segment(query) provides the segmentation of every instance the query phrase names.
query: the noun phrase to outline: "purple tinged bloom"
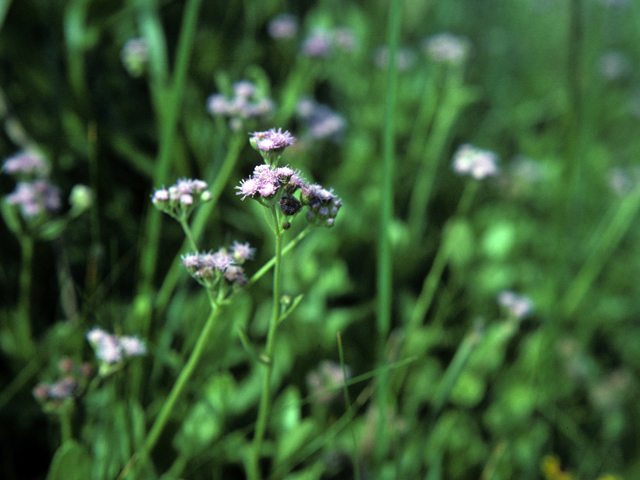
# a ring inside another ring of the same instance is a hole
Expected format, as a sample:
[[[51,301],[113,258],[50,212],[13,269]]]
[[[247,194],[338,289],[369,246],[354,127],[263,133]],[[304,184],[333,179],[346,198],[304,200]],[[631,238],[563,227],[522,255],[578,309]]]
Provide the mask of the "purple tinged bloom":
[[[310,34],[303,42],[301,46],[301,50],[302,54],[308,57],[326,57],[331,51],[333,40],[331,33],[325,30],[317,29]]]
[[[470,43],[466,38],[447,32],[428,37],[423,40],[421,45],[424,52],[435,62],[444,63],[448,63],[456,65],[464,63],[468,55],[470,48]]]
[[[268,32],[271,37],[275,39],[289,39],[295,37],[298,31],[298,23],[297,18],[290,14],[284,13],[277,16],[270,21],[268,27]]]
[[[453,160],[453,170],[460,174],[468,174],[477,179],[482,179],[487,177],[496,175],[499,170],[497,164],[497,158],[496,154],[490,151],[480,149],[468,144],[464,144],[455,152]]]
[[[294,145],[296,139],[287,131],[283,132],[281,128],[275,129],[273,128],[264,132],[255,132],[251,133],[252,137],[251,140],[255,141],[257,149],[263,152],[281,152],[288,146]]]
[[[115,335],[108,334],[101,339],[94,347],[96,356],[99,360],[103,361],[109,364],[113,364],[121,362],[123,358],[123,352],[120,343]]]
[[[49,398],[61,400],[68,398],[72,396],[76,390],[78,386],[78,381],[74,377],[70,376],[65,376],[50,386],[48,390],[48,394]]]
[[[241,185],[234,187],[239,190],[236,194],[238,195],[242,195],[242,201],[248,196],[253,198],[258,192],[258,182],[252,178],[248,178],[250,179],[245,179],[241,181]]]
[[[8,174],[14,175],[19,174],[34,175],[38,177],[48,176],[49,170],[49,166],[44,158],[37,154],[32,152],[21,152],[6,159],[2,168],[2,171]]]
[[[147,352],[146,346],[143,341],[138,338],[134,336],[122,336],[119,340],[122,349],[126,356],[138,356],[145,355]]]
[[[233,253],[234,260],[240,263],[244,262],[244,261],[253,259],[255,252],[255,248],[251,248],[249,243],[240,243],[235,240],[231,248]]]
[[[215,94],[210,96],[207,100],[207,108],[209,112],[213,115],[224,115],[228,113],[229,107],[229,103],[224,95],[220,94]]]
[[[45,211],[54,212],[58,211],[61,206],[61,202],[59,190],[45,179],[41,179],[30,182],[19,182],[13,192],[7,196],[7,203],[14,205],[19,205],[24,216],[28,218],[36,216]]]
[[[149,59],[149,44],[145,38],[132,38],[125,43],[121,51],[121,60],[125,68],[132,77],[140,77],[144,72]]]
[[[337,47],[346,52],[351,52],[355,50],[356,44],[356,38],[351,29],[345,27],[341,27],[335,29],[333,33],[334,43]]]
[[[94,328],[85,335],[93,347],[97,358],[103,362],[113,365],[122,362],[125,357],[137,356],[146,354],[146,348],[143,342],[136,337],[122,336],[115,335],[98,328]]]
[[[303,97],[297,102],[296,109],[298,115],[303,121],[308,129],[308,133],[312,139],[317,140],[329,139],[338,140],[342,135],[346,127],[346,120],[340,115],[327,106],[316,102],[311,97]]]
[[[530,314],[533,309],[533,301],[529,298],[525,296],[519,295],[512,291],[501,291],[497,299],[499,304],[506,309],[513,318],[520,320]]]

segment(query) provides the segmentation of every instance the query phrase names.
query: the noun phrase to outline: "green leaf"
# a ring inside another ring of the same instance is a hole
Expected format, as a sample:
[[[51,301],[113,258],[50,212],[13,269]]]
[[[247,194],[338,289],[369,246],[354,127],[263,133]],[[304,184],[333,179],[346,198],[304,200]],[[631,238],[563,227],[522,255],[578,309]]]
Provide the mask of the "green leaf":
[[[277,464],[282,462],[296,453],[313,437],[317,434],[317,426],[315,422],[311,420],[305,420],[294,428],[280,436],[278,439],[276,455],[274,461]]]
[[[75,440],[72,439],[67,441],[57,449],[54,455],[49,472],[47,476],[47,480],[86,480],[92,478],[92,468],[91,459],[87,451]]]

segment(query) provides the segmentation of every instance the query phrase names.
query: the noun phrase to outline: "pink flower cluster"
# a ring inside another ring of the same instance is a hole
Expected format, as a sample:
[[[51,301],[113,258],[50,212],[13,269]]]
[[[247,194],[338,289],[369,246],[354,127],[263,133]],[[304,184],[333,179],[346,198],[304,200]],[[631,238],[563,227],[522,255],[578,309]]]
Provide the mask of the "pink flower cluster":
[[[248,197],[256,199],[265,205],[273,205],[277,202],[280,209],[286,216],[292,216],[300,212],[303,206],[308,206],[309,210],[306,215],[309,222],[315,225],[333,226],[335,217],[342,203],[331,191],[327,190],[316,184],[309,184],[301,177],[300,172],[287,167],[275,167],[277,160],[285,147],[294,144],[295,138],[286,131],[272,129],[265,132],[252,132],[251,144],[260,152],[267,163],[255,167],[252,175],[247,179],[242,180],[240,185],[235,187],[238,195],[242,195],[242,200]],[[300,200],[293,195],[300,191]]]
[[[300,177],[299,172],[293,170],[287,166],[272,169],[270,165],[263,164],[255,167],[252,175],[247,179],[242,180],[240,185],[235,187],[238,191],[237,194],[242,196],[242,201],[247,197],[255,198],[259,196],[266,199],[272,199],[281,188],[287,186],[289,190],[302,186],[304,182]]]
[[[258,118],[264,119],[268,118],[272,115],[275,108],[274,102],[260,93],[253,83],[246,80],[242,80],[233,85],[233,97],[230,98],[220,93],[212,95],[207,99],[207,109],[209,113],[215,116],[222,116],[230,118],[230,127],[235,131],[240,130],[246,120]]]
[[[498,296],[498,303],[507,310],[510,316],[519,320],[529,315],[533,309],[533,301],[529,298],[525,296],[519,295],[512,291],[502,291]]]
[[[111,365],[121,363],[125,358],[144,355],[147,353],[146,347],[143,341],[134,336],[120,336],[111,334],[97,327],[89,331],[86,336],[93,348],[96,356],[100,361]]]
[[[193,206],[210,200],[211,196],[210,192],[206,190],[208,186],[206,182],[196,179],[179,179],[177,183],[171,186],[167,189],[163,188],[155,191],[152,197],[153,204],[159,209],[175,218],[179,218],[181,214],[189,211]]]
[[[60,191],[46,179],[39,179],[31,182],[19,182],[13,192],[7,196],[7,202],[12,205],[18,205],[24,217],[31,218],[36,217],[44,212],[57,212],[61,207]]]
[[[11,205],[18,205],[24,218],[34,218],[46,212],[57,212],[61,207],[60,191],[46,179],[49,172],[49,166],[45,159],[37,154],[30,152],[22,152],[7,159],[3,164],[2,172],[16,176],[21,179],[30,178],[31,180],[23,180],[18,182],[13,192],[6,197],[6,201]]]
[[[325,105],[318,103],[310,97],[303,97],[298,102],[296,108],[298,116],[304,123],[308,132],[308,136],[314,140],[319,140],[330,139],[336,141],[340,139],[346,128],[346,119]]]
[[[464,63],[468,56],[470,48],[470,42],[465,38],[448,32],[445,32],[425,38],[422,42],[421,46],[424,53],[428,55],[434,62],[451,64],[456,65]]]
[[[88,378],[91,374],[93,370],[90,364],[86,363],[78,365],[70,358],[64,356],[58,364],[58,369],[62,375],[60,379],[53,383],[43,382],[38,383],[32,390],[33,396],[40,402],[46,402],[48,407],[53,408],[60,405],[62,401],[73,396],[80,389],[85,385]]]
[[[255,249],[250,247],[248,243],[241,243],[234,241],[230,253],[226,248],[221,248],[216,252],[189,253],[182,256],[182,263],[193,278],[203,285],[209,287],[215,285],[222,276],[229,283],[243,286],[247,280],[241,265],[246,261],[253,259],[255,253]]]
[[[6,159],[1,170],[5,173],[12,175],[25,175],[39,177],[46,177],[49,173],[49,166],[45,159],[39,155],[33,152],[21,152]]]
[[[497,164],[497,155],[491,151],[483,150],[469,144],[464,144],[458,148],[453,158],[453,170],[460,174],[468,174],[477,179],[482,179],[491,176],[497,175],[499,170]]]

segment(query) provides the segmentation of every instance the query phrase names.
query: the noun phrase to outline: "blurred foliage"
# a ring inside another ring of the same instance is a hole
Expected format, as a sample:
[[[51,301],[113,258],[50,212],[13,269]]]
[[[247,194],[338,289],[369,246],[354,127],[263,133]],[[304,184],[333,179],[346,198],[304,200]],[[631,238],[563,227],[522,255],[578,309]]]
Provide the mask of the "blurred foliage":
[[[283,288],[293,298],[303,293],[302,302],[280,326],[273,383],[277,385],[263,465],[275,478],[304,479],[354,478],[354,458],[362,478],[495,479],[640,478],[638,408],[640,273],[638,210],[640,203],[640,77],[640,3],[620,0],[404,1],[401,42],[413,60],[399,74],[394,182],[394,222],[381,234],[380,213],[381,152],[387,72],[375,64],[376,50],[387,43],[388,1],[225,2],[202,1],[181,96],[166,182],[182,177],[202,178],[211,185],[224,169],[235,136],[227,121],[206,112],[207,98],[247,78],[278,104],[273,120],[254,124],[241,131],[283,127],[298,136],[298,145],[286,151],[281,161],[337,193],[344,204],[333,229],[313,232],[284,257]],[[29,302],[36,349],[21,353],[11,334],[19,304],[22,240],[0,222],[0,435],[3,479],[116,478],[143,441],[196,341],[210,308],[204,292],[181,270],[172,289],[164,286],[179,258],[184,238],[178,224],[165,217],[149,291],[141,291],[153,194],[171,97],[186,0],[0,0],[0,159],[33,145],[52,163],[51,178],[66,199],[76,183],[90,185],[96,198],[87,214],[35,244]],[[151,455],[154,464],[140,478],[244,478],[244,462],[253,432],[261,386],[260,368],[238,338],[239,327],[256,346],[264,342],[271,305],[271,280],[266,275],[225,309],[213,338]],[[68,418],[59,412],[44,413],[30,392],[39,381],[55,382],[59,358],[96,362],[84,334],[96,325],[117,333],[140,334],[141,294],[153,307],[146,339],[150,354],[82,392]],[[250,275],[271,258],[274,244],[255,204],[239,201],[233,186],[251,173],[257,157],[245,140],[198,244],[203,251],[246,240],[258,250]],[[377,240],[380,234],[390,235],[393,251],[393,318],[390,338],[379,339],[375,328]],[[348,128],[338,140],[311,141],[295,111],[296,102],[306,94],[344,117]],[[337,333],[352,374],[347,405],[342,393],[326,403],[311,391],[306,378],[325,358],[338,362]],[[449,160],[463,142],[498,153],[501,174],[479,182],[454,174]],[[335,51],[327,58],[305,58],[298,45],[316,29],[348,28],[356,40],[352,51]],[[456,65],[432,61],[422,50],[423,38],[446,31],[466,37],[471,45],[468,61]],[[145,75],[129,77],[120,59],[125,41],[141,36],[149,39],[151,60]],[[383,406],[389,449],[375,451],[381,408],[371,394],[381,367],[408,359],[413,360],[389,370],[389,404]],[[534,313],[518,322],[500,309],[495,299],[501,290],[514,290],[534,300]],[[283,11],[295,15],[301,26],[296,38],[279,40],[269,37],[268,22]],[[13,179],[2,173],[0,191],[3,197],[14,189]],[[378,358],[381,340],[388,357]],[[72,437],[63,438],[66,420]],[[289,239],[301,228],[294,222]]]

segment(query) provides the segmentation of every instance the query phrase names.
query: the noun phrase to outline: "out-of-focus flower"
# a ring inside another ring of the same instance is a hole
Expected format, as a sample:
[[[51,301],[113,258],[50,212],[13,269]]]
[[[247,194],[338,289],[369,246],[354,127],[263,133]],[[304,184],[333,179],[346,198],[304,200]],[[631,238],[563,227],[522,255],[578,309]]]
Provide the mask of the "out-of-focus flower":
[[[69,202],[73,209],[79,212],[84,211],[92,205],[93,201],[93,192],[90,188],[85,185],[78,184],[73,187],[71,192],[69,196]]]
[[[482,179],[487,177],[496,175],[499,170],[497,164],[497,158],[496,154],[490,151],[480,149],[474,146],[468,144],[464,144],[458,148],[453,158],[453,169],[459,174],[468,174],[477,179]]]
[[[298,21],[295,16],[287,13],[284,13],[277,16],[270,21],[268,27],[268,32],[271,37],[275,39],[282,40],[294,38],[298,32]]]
[[[248,243],[241,244],[236,241],[231,248],[232,254],[224,248],[220,248],[217,252],[201,252],[189,253],[182,256],[182,263],[192,277],[202,285],[208,287],[212,287],[217,284],[221,278],[225,278],[229,283],[242,286],[246,283],[246,279],[243,268],[240,265],[246,261],[253,258],[255,251]]]
[[[346,128],[346,120],[340,115],[332,110],[328,106],[315,102],[311,97],[303,97],[297,102],[296,111],[298,116],[304,123],[309,137],[314,140],[319,140],[330,139],[337,142],[342,136]]]
[[[315,184],[308,184],[301,187],[300,202],[309,207],[306,217],[310,224],[317,226],[334,227],[335,219],[339,210],[343,206],[342,202],[333,192],[333,190],[326,190],[321,185]]]
[[[13,192],[6,197],[6,201],[12,205],[18,205],[24,217],[29,218],[35,217],[44,212],[56,212],[60,209],[61,205],[60,193],[57,187],[53,186],[47,179],[39,179],[32,182],[19,182]]]
[[[160,210],[179,220],[189,214],[196,205],[207,202],[211,200],[211,193],[207,190],[208,186],[206,182],[198,179],[179,179],[177,183],[171,186],[167,189],[163,188],[156,190],[152,196],[152,203]]]
[[[347,52],[353,52],[357,45],[357,40],[352,30],[346,27],[340,27],[333,30],[333,41],[336,47],[341,50]]]
[[[345,378],[343,375],[341,364],[326,360],[321,362],[316,370],[309,373],[306,378],[307,384],[314,402],[325,404],[329,403],[341,394],[341,388],[345,382]],[[346,379],[349,379],[351,375],[349,367],[345,367]]]
[[[600,74],[605,81],[615,81],[625,77],[631,72],[631,64],[628,58],[622,53],[614,51],[603,53],[598,62],[598,67]]]
[[[237,131],[242,128],[246,122],[252,119],[266,119],[270,117],[275,109],[275,105],[273,101],[260,92],[254,84],[247,80],[242,80],[233,84],[233,97],[226,97],[225,95],[218,93],[211,95],[207,100],[207,110],[214,116],[223,116],[229,118],[230,125],[233,130]]]
[[[132,38],[125,43],[121,51],[121,60],[128,73],[133,77],[139,77],[143,75],[146,69],[146,66],[149,60],[149,44],[145,38],[140,37],[138,38]]]
[[[323,29],[314,29],[306,39],[302,42],[300,49],[302,54],[308,57],[327,57],[331,52],[333,45],[333,36],[331,31]]]
[[[437,34],[423,39],[421,45],[423,52],[429,56],[434,62],[445,63],[456,65],[464,63],[468,56],[470,48],[470,43],[466,38],[447,32]]]
[[[247,260],[252,260],[255,254],[255,248],[250,247],[249,243],[241,243],[234,241],[231,247],[233,257],[236,262],[240,264]]]
[[[397,50],[396,59],[396,64],[398,71],[403,72],[409,70],[415,65],[416,59],[416,54],[414,50],[408,47],[401,47]],[[389,63],[389,51],[387,46],[379,46],[374,53],[374,64],[381,69],[385,69]]]
[[[620,406],[621,403],[631,384],[631,377],[628,372],[621,370],[616,370],[605,376],[604,378],[592,385],[589,391],[589,397],[593,405],[604,411],[610,411]]]
[[[34,152],[20,152],[6,159],[2,168],[2,172],[11,175],[22,175],[40,177],[45,177],[49,174],[50,168],[46,160],[38,154]]]
[[[497,302],[508,311],[510,317],[519,320],[529,315],[533,309],[533,301],[529,298],[525,296],[519,295],[511,291],[503,291],[498,294]]]
[[[560,459],[555,455],[545,455],[542,461],[541,468],[542,471],[545,476],[546,480],[573,480],[574,476],[570,473],[562,469]]]
[[[94,353],[99,360],[108,366],[113,365],[120,364],[125,358],[144,355],[146,354],[146,348],[143,342],[136,337],[120,336],[109,333],[99,328],[92,328],[85,336],[94,349]],[[101,373],[105,374],[105,369],[101,366]]]

